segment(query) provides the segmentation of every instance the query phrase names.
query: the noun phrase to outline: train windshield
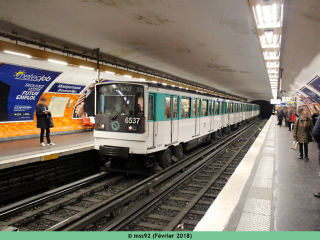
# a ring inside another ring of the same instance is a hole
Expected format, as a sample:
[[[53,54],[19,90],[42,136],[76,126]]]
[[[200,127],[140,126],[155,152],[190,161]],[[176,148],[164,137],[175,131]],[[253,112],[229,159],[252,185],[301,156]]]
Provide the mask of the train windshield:
[[[138,116],[143,117],[144,115],[144,97],[143,95],[144,91],[143,86],[126,84],[110,84],[106,85],[97,86],[97,114],[110,115]]]

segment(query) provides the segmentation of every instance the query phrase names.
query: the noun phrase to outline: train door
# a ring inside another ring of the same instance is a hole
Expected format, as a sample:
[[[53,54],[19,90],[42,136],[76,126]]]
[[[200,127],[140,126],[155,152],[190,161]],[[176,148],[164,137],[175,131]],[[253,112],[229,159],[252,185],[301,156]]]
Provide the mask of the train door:
[[[154,109],[156,108],[154,107],[155,101],[155,95],[153,94],[149,94],[148,101],[149,101],[148,104],[148,149],[155,148],[156,144],[157,128]]]
[[[178,113],[178,105],[179,101],[178,96],[172,96],[171,99],[172,110],[171,121],[171,143],[177,143],[178,141],[178,132],[179,128]]]
[[[222,101],[220,103],[220,107],[221,121],[221,127],[224,127],[226,125],[225,122],[225,107],[226,103]]]
[[[200,99],[193,99],[193,114],[195,121],[195,135],[193,136],[196,136],[200,135],[200,113],[199,115],[200,111]]]
[[[214,101],[209,101],[209,108],[210,124],[210,132],[213,131],[214,127],[214,115],[213,117],[214,109]]]

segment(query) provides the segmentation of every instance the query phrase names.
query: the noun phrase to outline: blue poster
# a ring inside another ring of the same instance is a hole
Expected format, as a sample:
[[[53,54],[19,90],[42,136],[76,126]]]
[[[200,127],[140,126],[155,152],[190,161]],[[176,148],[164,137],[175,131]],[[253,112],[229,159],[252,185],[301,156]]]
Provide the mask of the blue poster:
[[[62,93],[67,94],[80,94],[80,92],[86,87],[82,85],[76,85],[60,83],[55,83],[51,88],[49,91],[50,92]]]
[[[62,72],[56,72],[20,66],[8,64],[0,63],[0,122],[13,121],[32,121],[34,118],[34,111],[39,99],[45,90]]]
[[[316,94],[316,93],[309,89],[305,87],[303,87],[300,91],[304,92],[305,94],[309,96],[317,102],[320,103],[320,96]]]
[[[308,84],[308,85],[314,88],[319,91],[320,91],[320,77],[318,76],[317,76],[309,83]]]

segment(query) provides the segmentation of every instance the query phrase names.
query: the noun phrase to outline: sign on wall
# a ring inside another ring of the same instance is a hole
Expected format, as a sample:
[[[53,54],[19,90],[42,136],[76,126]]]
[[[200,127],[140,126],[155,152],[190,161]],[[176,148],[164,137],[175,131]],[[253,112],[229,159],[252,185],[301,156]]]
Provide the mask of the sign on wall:
[[[0,122],[13,121],[32,121],[34,118],[34,111],[40,97],[44,91],[62,72],[56,72],[44,70],[9,64],[0,63]]]
[[[320,91],[320,77],[318,76],[316,76],[312,81],[308,83],[308,85],[314,88],[319,91]]]
[[[80,93],[85,87],[86,86],[78,85],[69,84],[59,83],[55,83],[51,88],[49,91],[49,92],[53,92],[65,94],[80,94]]]
[[[317,102],[320,103],[320,96],[316,94],[316,93],[309,89],[305,87],[303,87],[300,91],[304,92],[305,94],[309,96]]]
[[[65,109],[68,102],[70,98],[66,97],[52,97],[52,98],[48,107],[51,112],[53,118],[54,117],[63,117],[64,115]]]

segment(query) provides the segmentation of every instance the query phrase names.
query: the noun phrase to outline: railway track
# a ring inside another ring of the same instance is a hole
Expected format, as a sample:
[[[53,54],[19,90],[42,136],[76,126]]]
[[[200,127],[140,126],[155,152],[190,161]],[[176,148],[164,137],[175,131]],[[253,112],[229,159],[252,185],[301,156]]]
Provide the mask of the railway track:
[[[145,228],[148,229],[161,230],[151,225],[143,225],[142,215],[151,210],[149,208],[144,210],[140,216],[130,214],[144,202],[148,207],[147,200],[153,197],[158,198],[157,202],[167,198],[160,199],[158,195],[163,191],[164,187],[170,185],[174,189],[174,182],[191,172],[206,159],[211,158],[227,148],[231,142],[237,142],[236,138],[259,123],[254,122],[224,137],[217,142],[196,150],[188,154],[185,159],[158,173],[148,178],[137,176],[129,176],[119,175],[111,177],[106,177],[105,173],[101,173],[97,178],[106,178],[102,181],[97,183],[92,183],[94,178],[90,180],[72,184],[45,194],[22,201],[5,207],[0,210],[0,228],[7,226],[13,227],[23,230],[47,230],[51,231],[66,230],[109,230],[130,229],[137,230]],[[207,169],[207,174],[201,173],[197,178],[193,177],[193,184],[187,187],[196,189],[185,190],[171,197],[168,201],[181,201],[177,199],[188,199],[188,206],[191,199],[194,203],[196,199],[190,196],[196,195],[202,205],[210,202],[204,198],[215,198],[215,193],[200,197],[199,193],[193,194],[189,192],[196,192],[197,186],[202,186],[207,180],[208,175],[212,174],[216,175],[216,168],[211,171]],[[170,221],[177,222],[177,217],[171,214],[167,219],[165,215],[151,213],[156,222],[148,222],[151,224],[161,223]],[[218,178],[216,184],[222,184],[235,168],[237,163],[234,159],[225,170],[229,170]],[[200,217],[204,210],[198,210],[192,209],[191,213],[196,217]],[[161,211],[169,212],[177,212],[176,207],[175,209],[169,204],[166,209]],[[134,218],[133,222],[139,222],[139,224],[129,225],[123,218],[131,219]],[[229,159],[232,151],[226,154],[224,159]],[[138,225],[137,229],[133,228]]]
[[[117,218],[109,222],[105,228],[99,230],[110,231],[121,231],[125,230],[134,231],[150,231],[155,230],[159,231],[188,230],[193,230],[224,186],[248,150],[255,140],[255,136],[259,131],[259,127],[246,132],[241,135],[231,144],[222,149],[214,156],[209,155],[204,159],[190,168],[183,174],[164,186],[155,194],[145,199],[129,211]]]

